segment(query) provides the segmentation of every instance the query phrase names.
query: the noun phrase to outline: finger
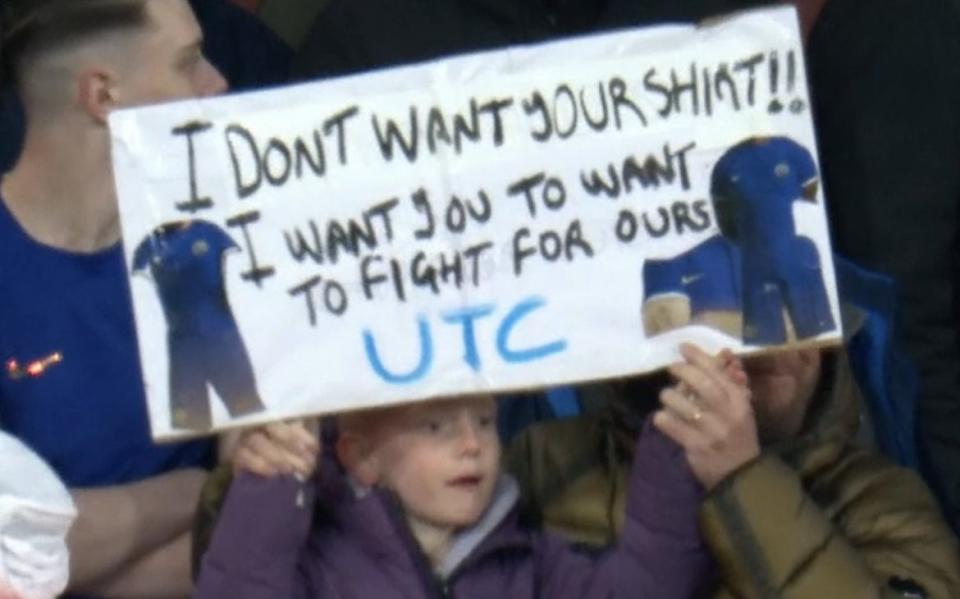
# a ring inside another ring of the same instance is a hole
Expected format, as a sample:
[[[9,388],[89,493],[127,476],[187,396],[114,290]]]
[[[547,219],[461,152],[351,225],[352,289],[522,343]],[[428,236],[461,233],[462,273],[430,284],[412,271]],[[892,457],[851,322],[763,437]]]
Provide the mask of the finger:
[[[725,422],[730,419],[728,414],[711,410],[700,400],[695,396],[681,393],[675,388],[669,388],[661,391],[660,400],[664,408],[676,414],[686,421],[693,428],[700,432],[702,441],[720,436],[726,427]]]
[[[271,478],[278,475],[279,471],[269,462],[260,456],[245,447],[239,447],[234,455],[233,468],[235,473],[239,473],[243,471],[249,472],[262,477]]]
[[[301,456],[299,452],[292,451],[288,448],[277,443],[277,439],[261,434],[251,435],[246,447],[267,461],[275,468],[283,472],[291,473],[295,471],[310,471],[310,457]]]
[[[699,368],[703,375],[708,378],[724,392],[716,396],[728,399],[740,399],[746,385],[739,383],[724,370],[724,364],[729,361],[729,357],[726,361],[721,358],[723,352],[714,357],[691,344],[681,344],[681,352],[688,361],[688,364]],[[707,385],[703,377],[699,376],[695,379],[700,381],[702,385]],[[698,393],[706,392],[693,385],[693,381],[689,381]]]
[[[749,385],[749,377],[744,370],[730,367],[724,371],[730,379],[738,386],[745,387]]]
[[[722,369],[728,359],[727,354],[732,354],[729,349],[722,350],[715,355],[707,352],[695,344],[689,343],[681,343],[679,349],[682,356],[689,362],[699,361],[705,364],[710,364],[717,370]]]
[[[669,410],[664,409],[658,411],[654,414],[653,421],[654,426],[687,452],[688,452],[697,446],[700,433],[695,429],[681,417]]]
[[[724,367],[724,372],[733,380],[735,384],[742,386],[747,386],[749,383],[749,376],[747,373],[742,361],[731,353],[729,357],[726,358],[726,364]]]
[[[266,425],[265,430],[268,437],[278,446],[290,451],[295,452],[299,451],[299,445],[297,441],[297,431],[294,423],[282,422],[276,422]]]
[[[674,388],[668,388],[661,391],[660,396],[660,400],[664,407],[682,418],[694,427],[698,427],[702,422],[705,416],[704,410],[698,405],[696,400]]]
[[[319,427],[316,419],[300,419],[290,423],[295,440],[304,450],[315,454],[320,449],[319,434]]]
[[[727,360],[722,357],[722,352],[716,355],[712,355],[691,344],[685,343],[681,345],[680,349],[685,361],[680,363],[695,366],[703,371],[705,375],[715,380],[718,385],[722,387],[721,382],[725,376],[724,369],[727,364]]]
[[[743,361],[729,349],[725,349],[720,352],[719,357],[723,365],[724,370],[732,374],[741,374],[746,378],[746,372]]]
[[[713,355],[709,354],[693,344],[683,343],[680,347],[680,352],[688,363],[699,367],[710,376],[715,378],[719,384],[724,378],[724,368],[729,361],[723,357],[723,352]]]
[[[268,463],[273,468],[280,470],[285,470],[287,462],[285,458],[286,452],[276,441],[263,430],[258,430],[250,433],[241,441],[240,448]]]
[[[286,444],[278,444],[276,439],[266,439],[280,452],[283,463],[276,465],[283,471],[297,474],[302,478],[307,478],[312,475],[315,468],[319,450],[310,446],[304,447],[300,445],[302,441],[300,433],[309,433],[304,429],[300,431],[295,430],[301,425],[288,427]]]
[[[668,370],[678,381],[681,388],[686,395],[695,395],[704,405],[708,409],[719,411],[725,411],[730,402],[726,397],[727,393],[725,388],[699,366],[685,363],[671,365]]]
[[[316,441],[300,422],[288,423],[279,422],[267,425],[266,430],[267,434],[274,443],[285,451],[295,455],[302,459],[308,459],[318,450]]]

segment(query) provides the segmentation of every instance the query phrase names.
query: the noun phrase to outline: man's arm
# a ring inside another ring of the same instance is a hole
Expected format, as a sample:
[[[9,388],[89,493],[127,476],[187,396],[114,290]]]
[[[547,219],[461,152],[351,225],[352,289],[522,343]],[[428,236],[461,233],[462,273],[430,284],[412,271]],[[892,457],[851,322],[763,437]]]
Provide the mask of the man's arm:
[[[919,586],[930,597],[955,597],[960,585],[957,542],[940,515],[938,507],[915,472],[898,468],[862,451],[848,450],[845,457],[821,475],[818,484],[821,494],[837,499],[828,513],[807,492],[799,473],[775,455],[765,454],[721,483],[705,501],[700,517],[704,536],[718,565],[725,586],[732,595],[747,597],[775,596],[789,599],[814,596],[823,589],[830,589],[830,596],[855,598],[904,597],[909,594],[897,592],[898,585]]]
[[[71,580],[69,588],[74,591],[89,591],[118,580],[137,570],[134,566],[141,560],[156,553],[189,531],[199,495],[207,473],[200,469],[183,469],[135,483],[101,489],[86,489],[72,490],[78,516],[68,536],[68,545],[71,556]],[[171,576],[183,571],[184,583],[189,583],[189,554],[184,551],[182,569],[171,556]],[[167,578],[167,584],[173,586],[179,582],[173,578]],[[135,584],[128,579],[125,584]]]
[[[122,570],[116,575],[99,584],[83,590],[98,597],[124,599],[147,597],[151,599],[186,599],[192,591],[192,583],[190,573],[190,558],[191,548],[190,535],[185,533]]]

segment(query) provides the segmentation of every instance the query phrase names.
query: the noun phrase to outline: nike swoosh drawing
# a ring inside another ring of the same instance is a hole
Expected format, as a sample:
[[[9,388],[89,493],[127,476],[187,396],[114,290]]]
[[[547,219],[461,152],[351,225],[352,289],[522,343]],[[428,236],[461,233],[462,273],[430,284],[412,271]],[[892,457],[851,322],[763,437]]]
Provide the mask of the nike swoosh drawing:
[[[681,279],[681,283],[685,286],[689,285],[695,282],[703,277],[704,275],[703,273],[699,273],[694,275],[684,276]]]

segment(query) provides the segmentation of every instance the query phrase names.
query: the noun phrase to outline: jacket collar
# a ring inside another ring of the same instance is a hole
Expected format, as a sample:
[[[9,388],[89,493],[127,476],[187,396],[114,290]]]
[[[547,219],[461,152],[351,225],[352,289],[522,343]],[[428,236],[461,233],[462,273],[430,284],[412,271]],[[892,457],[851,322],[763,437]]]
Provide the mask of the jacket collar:
[[[493,538],[493,534],[515,509],[518,503],[519,495],[518,484],[508,475],[502,475],[498,483],[490,506],[476,525],[459,533],[456,537],[446,558],[437,573],[443,579],[447,579],[489,538]],[[485,551],[492,548],[484,547]]]
[[[796,466],[804,477],[813,475],[823,467],[834,463],[847,444],[853,441],[859,425],[861,396],[851,370],[848,357],[844,348],[832,355],[828,353],[824,355],[824,370],[821,383],[812,402],[802,430],[797,438],[783,445],[772,448],[786,460]]]
[[[514,479],[505,473],[499,480],[490,506],[476,525],[457,534],[446,559],[438,572],[431,572],[426,559],[411,532],[399,500],[392,492],[381,489],[363,489],[351,484],[345,491],[336,519],[349,534],[355,535],[363,549],[385,563],[418,571],[426,584],[437,577],[448,581],[469,565],[507,548],[531,547],[530,537],[519,528],[519,488]]]

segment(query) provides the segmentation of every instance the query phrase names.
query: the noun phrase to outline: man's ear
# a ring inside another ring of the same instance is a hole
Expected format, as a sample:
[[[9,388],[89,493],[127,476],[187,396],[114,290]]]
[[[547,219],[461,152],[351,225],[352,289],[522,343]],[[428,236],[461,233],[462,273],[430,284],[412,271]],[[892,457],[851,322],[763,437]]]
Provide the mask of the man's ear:
[[[368,440],[364,437],[352,431],[341,431],[336,444],[337,456],[344,469],[362,485],[369,487],[376,485],[380,479],[380,468],[378,454],[371,450]]]
[[[106,124],[109,113],[119,107],[120,96],[118,86],[118,80],[115,74],[106,69],[94,68],[88,68],[81,72],[77,80],[77,101],[90,118],[102,124]]]

